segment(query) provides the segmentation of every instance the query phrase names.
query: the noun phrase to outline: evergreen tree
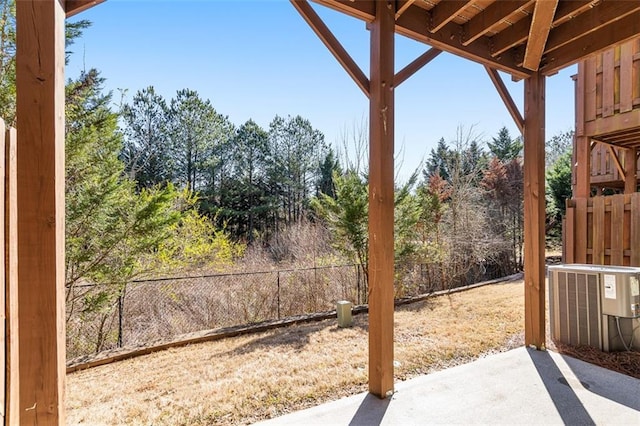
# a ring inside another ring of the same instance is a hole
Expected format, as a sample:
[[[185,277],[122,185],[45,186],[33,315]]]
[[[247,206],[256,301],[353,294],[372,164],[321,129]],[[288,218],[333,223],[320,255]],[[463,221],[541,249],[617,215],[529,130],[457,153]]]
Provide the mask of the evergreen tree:
[[[335,186],[333,178],[334,174],[341,175],[341,170],[339,161],[336,157],[334,150],[330,148],[327,152],[319,166],[318,177],[318,181],[316,191],[316,195],[325,194],[331,197],[335,197]]]
[[[210,101],[201,99],[197,92],[189,89],[184,89],[177,92],[176,97],[171,100],[169,112],[169,135],[171,142],[171,160],[174,167],[174,182],[181,187],[186,189],[190,192],[197,192],[204,189],[209,185],[215,185],[214,169],[216,164],[216,147],[226,142],[233,134],[233,127],[227,118],[217,113]]]
[[[257,234],[267,231],[269,214],[273,203],[268,192],[267,179],[268,156],[269,152],[267,132],[257,125],[252,119],[239,127],[229,147],[229,154],[228,159],[231,163],[231,175],[221,188],[219,205],[217,213],[220,219],[226,222],[237,236],[245,236],[250,243]]]
[[[438,142],[436,149],[432,149],[423,174],[426,181],[429,177],[437,174],[445,180],[450,180],[449,163],[453,154],[452,154],[443,137]]]
[[[15,0],[0,0],[0,118],[3,118],[8,125],[13,126],[15,125],[15,57]]]
[[[521,140],[518,138],[512,139],[508,130],[506,127],[502,127],[499,131],[496,137],[492,138],[492,142],[487,143],[489,150],[492,154],[494,156],[500,160],[506,162],[513,160],[519,156],[523,147]]]
[[[168,108],[164,98],[156,93],[153,85],[137,92],[131,104],[123,105],[122,112],[125,139],[123,151],[121,156],[126,166],[126,172],[131,180],[135,180],[140,188],[149,188],[158,184],[165,184],[172,181],[173,175],[173,169],[170,156],[168,130]]]
[[[286,224],[294,223],[304,218],[310,197],[315,193],[319,165],[327,150],[324,140],[324,135],[319,131],[313,128],[309,121],[299,116],[284,118],[277,116],[270,122],[269,137],[270,155],[269,174],[270,186],[272,193],[278,200],[279,210],[276,217],[276,222],[282,221]]]

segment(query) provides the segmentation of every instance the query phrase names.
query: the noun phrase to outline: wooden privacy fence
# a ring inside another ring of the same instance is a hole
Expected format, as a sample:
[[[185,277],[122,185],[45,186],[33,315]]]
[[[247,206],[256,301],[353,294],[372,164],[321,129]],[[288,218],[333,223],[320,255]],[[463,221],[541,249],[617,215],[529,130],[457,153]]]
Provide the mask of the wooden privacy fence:
[[[600,196],[589,198],[579,198],[568,200],[564,228],[564,262],[569,263],[579,263],[626,266],[640,266],[640,193]]]
[[[4,121],[0,119],[0,172],[4,179],[4,185],[0,185],[0,198],[3,202],[3,206],[0,210],[3,226],[0,226],[0,235],[4,249],[4,262],[0,263],[0,276],[4,284],[4,291],[0,291],[0,299],[3,307],[2,312],[3,325],[0,329],[2,337],[2,345],[0,352],[4,367],[0,369],[0,383],[3,388],[0,415],[4,424],[16,424],[19,418],[18,341],[17,280],[17,208],[16,204],[17,194],[16,130],[5,125]]]
[[[591,173],[590,180],[592,185],[605,184],[610,187],[624,187],[624,174],[621,170],[626,166],[627,156],[618,148],[607,144],[599,143],[595,143],[591,149],[591,159],[590,163],[591,169]],[[640,169],[638,166],[638,161],[636,158],[636,169],[640,177]]]
[[[579,77],[578,86],[584,85],[583,90],[578,89],[577,98],[577,134],[598,135],[601,131],[614,130],[624,129],[624,120],[620,119],[604,129],[594,123],[598,119],[611,117],[615,114],[624,114],[640,107],[640,38],[636,38],[592,56],[580,64],[581,73]]]

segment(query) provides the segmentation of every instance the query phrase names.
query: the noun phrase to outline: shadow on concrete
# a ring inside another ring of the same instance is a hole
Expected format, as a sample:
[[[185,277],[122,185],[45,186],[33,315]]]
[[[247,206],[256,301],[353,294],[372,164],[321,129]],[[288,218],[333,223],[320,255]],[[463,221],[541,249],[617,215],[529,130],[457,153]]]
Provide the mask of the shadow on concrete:
[[[567,364],[586,389],[604,398],[611,400],[635,410],[640,411],[640,380],[630,376],[608,370],[565,355],[561,355],[563,359]]]
[[[595,423],[586,409],[571,387],[567,379],[560,370],[548,352],[526,349],[547,391],[564,423],[586,426],[584,425],[595,425]]]
[[[380,424],[388,408],[392,398],[379,399],[379,398],[371,394],[367,394],[349,423],[349,426],[371,426]]]

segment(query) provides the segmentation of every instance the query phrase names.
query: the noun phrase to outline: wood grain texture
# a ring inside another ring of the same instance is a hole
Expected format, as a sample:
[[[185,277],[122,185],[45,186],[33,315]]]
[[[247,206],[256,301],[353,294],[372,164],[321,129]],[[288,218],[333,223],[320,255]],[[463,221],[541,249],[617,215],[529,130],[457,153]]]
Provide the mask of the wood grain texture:
[[[18,276],[17,266],[18,264],[17,213],[17,134],[16,129],[10,128],[6,130],[5,147],[5,190],[4,205],[5,219],[4,223],[5,235],[5,293],[6,301],[5,308],[7,319],[5,326],[6,332],[6,374],[5,393],[6,397],[5,406],[5,424],[20,424],[20,416],[19,345]]]
[[[630,148],[625,150],[624,151],[624,170],[625,188],[624,190],[625,194],[631,194],[637,191],[637,148]]]
[[[65,270],[64,221],[65,215],[64,192],[64,113],[65,11],[60,1],[25,0],[16,2],[17,20],[17,39],[16,68],[18,141],[17,157],[18,267],[18,278],[20,382],[20,424],[54,425],[64,424],[65,332],[64,274]]]
[[[552,25],[558,4],[558,0],[548,0],[546,1],[540,1],[536,2],[529,31],[528,41],[526,46],[525,55],[523,63],[523,67],[534,71],[538,70],[543,53]]]
[[[524,100],[525,104],[524,153],[524,243],[525,301],[525,342],[527,346],[532,345],[540,349],[545,348],[545,164],[545,77],[539,73],[535,73],[531,77],[525,80],[525,89]]]
[[[611,256],[610,261],[611,265],[617,265],[622,266],[624,265],[623,260],[624,249],[623,242],[623,233],[625,229],[624,216],[624,194],[619,194],[611,197],[612,206],[610,226],[611,226]]]
[[[386,398],[394,388],[393,346],[394,288],[394,95],[393,85],[394,77],[394,2],[378,1],[376,5],[376,18],[371,26],[370,127],[369,173],[369,392],[381,398]]]
[[[584,136],[576,136],[575,139],[574,149],[576,158],[573,174],[576,180],[574,188],[574,197],[585,198],[590,196],[590,186],[591,156],[590,141],[588,137]]]
[[[615,65],[614,56],[614,49],[607,49],[602,56],[603,77],[602,90],[602,117],[607,117],[613,115],[614,111],[614,95],[615,91],[614,76]]]

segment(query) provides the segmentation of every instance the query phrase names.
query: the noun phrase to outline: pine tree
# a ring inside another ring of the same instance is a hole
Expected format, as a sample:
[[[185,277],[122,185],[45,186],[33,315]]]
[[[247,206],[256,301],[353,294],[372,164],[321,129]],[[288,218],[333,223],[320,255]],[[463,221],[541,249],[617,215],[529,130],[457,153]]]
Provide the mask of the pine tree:
[[[125,163],[128,176],[131,180],[135,180],[140,188],[149,188],[159,184],[166,184],[172,181],[174,173],[170,158],[168,126],[168,108],[165,99],[156,93],[153,85],[137,92],[131,103],[123,106],[122,111],[125,139],[124,146],[121,156]]]
[[[491,139],[494,141],[487,143],[489,150],[492,154],[495,157],[502,161],[507,162],[517,158],[521,153],[523,146],[520,138],[512,139],[508,130],[506,127],[502,127],[499,131],[497,136]]]
[[[442,137],[438,142],[436,149],[432,149],[423,174],[424,178],[427,179],[431,176],[438,175],[445,180],[450,180],[449,163],[453,154]]]

